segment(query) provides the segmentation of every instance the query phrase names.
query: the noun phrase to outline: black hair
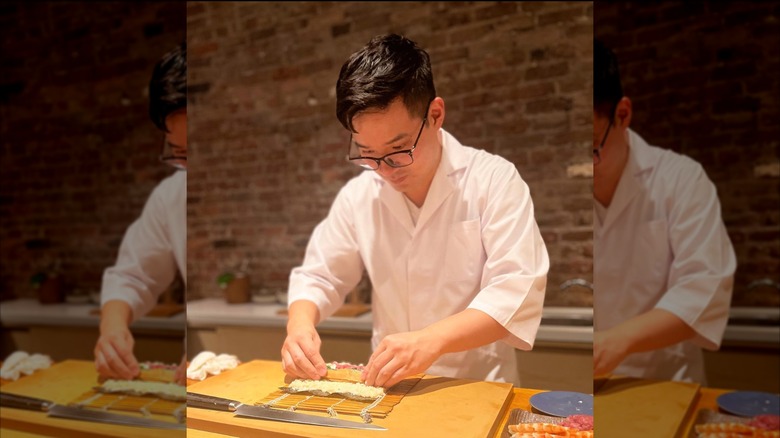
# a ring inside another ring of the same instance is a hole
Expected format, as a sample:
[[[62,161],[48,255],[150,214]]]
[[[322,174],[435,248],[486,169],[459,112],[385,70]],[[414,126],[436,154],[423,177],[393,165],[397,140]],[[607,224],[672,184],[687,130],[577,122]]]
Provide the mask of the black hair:
[[[187,66],[186,59],[186,42],[183,42],[173,50],[165,54],[155,66],[149,85],[149,114],[152,121],[160,130],[167,132],[165,120],[172,113],[181,109],[186,109],[187,102],[186,87]]]
[[[620,78],[617,56],[605,45],[600,40],[594,39],[594,110],[599,114],[611,118],[615,108],[620,100],[624,97]]]
[[[353,54],[342,66],[336,86],[336,116],[343,126],[352,132],[356,132],[351,122],[358,113],[370,109],[385,110],[396,98],[401,97],[405,106],[409,112],[422,118],[426,116],[428,105],[436,96],[429,55],[414,42],[398,34],[388,34],[374,37],[361,49]]]

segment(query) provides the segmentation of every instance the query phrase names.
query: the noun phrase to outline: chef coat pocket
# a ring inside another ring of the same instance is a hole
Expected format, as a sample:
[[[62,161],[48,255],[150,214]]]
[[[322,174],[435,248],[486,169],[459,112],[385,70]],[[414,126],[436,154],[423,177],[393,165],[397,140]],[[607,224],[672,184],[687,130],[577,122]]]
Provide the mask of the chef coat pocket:
[[[662,287],[666,284],[669,266],[671,259],[671,252],[668,237],[667,223],[665,219],[658,219],[643,224],[638,230],[635,250],[633,260],[633,270],[638,277],[646,282]]]
[[[471,289],[478,286],[481,278],[482,266],[484,262],[481,232],[481,222],[478,218],[471,220],[456,223],[451,225],[448,233],[443,270],[445,282],[449,283],[458,282]]]

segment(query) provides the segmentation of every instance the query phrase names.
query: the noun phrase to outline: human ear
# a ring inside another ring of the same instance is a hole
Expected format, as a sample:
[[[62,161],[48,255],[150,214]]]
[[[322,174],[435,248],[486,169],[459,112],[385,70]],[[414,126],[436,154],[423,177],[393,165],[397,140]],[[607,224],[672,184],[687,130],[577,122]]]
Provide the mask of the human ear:
[[[627,97],[623,97],[618,103],[615,116],[616,118],[615,123],[620,127],[625,129],[629,128],[633,113],[632,108],[632,104],[631,100]]]
[[[431,103],[428,109],[428,121],[432,127],[437,129],[442,127],[444,121],[445,115],[445,105],[443,99],[437,96]]]

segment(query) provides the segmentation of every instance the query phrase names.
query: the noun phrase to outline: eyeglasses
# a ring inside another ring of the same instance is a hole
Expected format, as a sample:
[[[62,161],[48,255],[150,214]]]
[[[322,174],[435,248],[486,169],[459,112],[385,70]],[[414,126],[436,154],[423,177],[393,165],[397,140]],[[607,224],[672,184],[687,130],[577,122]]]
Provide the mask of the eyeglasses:
[[[187,155],[175,155],[173,151],[173,147],[168,141],[165,137],[163,144],[162,151],[158,158],[163,163],[179,170],[186,170],[187,166]]]
[[[593,154],[596,160],[595,164],[599,164],[601,161],[600,153],[603,148],[610,131],[615,115],[616,107],[610,112],[610,118],[608,126],[598,148],[593,148]]]
[[[427,119],[427,111],[414,144],[411,149],[404,150],[391,153],[378,158],[358,156],[359,157],[351,157],[347,154],[347,160],[367,170],[375,170],[379,169],[381,161],[393,168],[399,168],[409,166],[414,162],[413,153],[416,147]],[[352,145],[352,137],[350,134],[350,142],[349,146],[351,151]]]

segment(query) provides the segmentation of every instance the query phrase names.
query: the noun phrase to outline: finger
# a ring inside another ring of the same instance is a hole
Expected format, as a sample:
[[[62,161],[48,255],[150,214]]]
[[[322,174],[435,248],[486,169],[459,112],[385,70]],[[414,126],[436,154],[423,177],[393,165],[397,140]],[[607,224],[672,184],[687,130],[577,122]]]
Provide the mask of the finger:
[[[383,353],[386,349],[386,345],[383,341],[380,344],[370,357],[369,360],[361,374],[361,380],[365,382],[367,379],[371,371],[375,366],[376,358]]]
[[[123,361],[119,355],[115,350],[114,346],[109,341],[103,345],[102,353],[110,370],[111,376],[129,380],[135,376]]]
[[[606,373],[605,368],[605,362],[601,356],[600,355],[598,359],[594,359],[594,374],[596,375],[600,375]]]
[[[284,368],[286,373],[293,376],[297,378],[306,378],[305,374],[298,369],[295,363],[287,350],[282,350],[282,360]]]
[[[393,375],[387,380],[383,386],[389,390],[391,388],[410,375],[409,370],[403,367],[397,369]]]
[[[95,363],[96,369],[99,375],[105,377],[113,377],[112,372],[105,359],[104,356],[100,350],[96,350],[95,355],[96,356]]]
[[[186,383],[185,374],[186,376],[185,369],[181,364],[176,368],[174,375],[174,381],[179,384],[182,384]]]
[[[373,364],[370,370],[368,370],[365,381],[366,384],[372,386],[376,386],[376,380],[379,373],[393,358],[392,353],[386,349],[381,353],[374,359]]]
[[[306,357],[308,358],[314,369],[315,374],[320,377],[324,377],[327,373],[327,368],[325,362],[320,353],[318,348],[316,347],[316,343],[313,342],[312,344],[307,344],[301,345],[301,348]]]
[[[393,377],[397,371],[406,366],[401,360],[394,358],[388,362],[377,374],[376,380],[374,382],[374,386],[386,387],[389,379]]]
[[[132,336],[129,340],[115,337],[109,339],[110,340],[115,352],[117,353],[118,357],[128,370],[131,379],[139,374],[140,370],[138,363],[133,354],[133,349]]]
[[[305,354],[300,345],[296,344],[292,344],[288,350],[288,352],[298,370],[302,372],[305,377],[315,380],[319,380],[320,377],[316,369],[312,363],[309,357]]]

